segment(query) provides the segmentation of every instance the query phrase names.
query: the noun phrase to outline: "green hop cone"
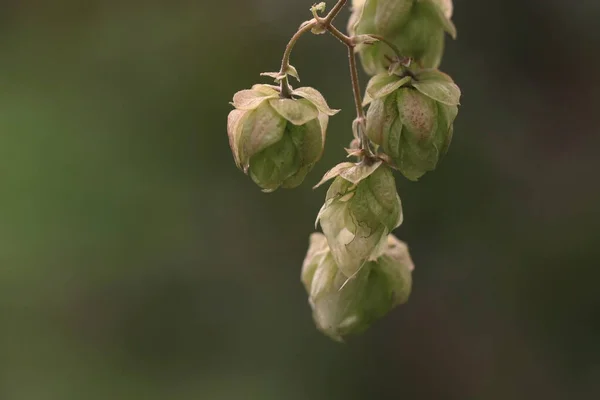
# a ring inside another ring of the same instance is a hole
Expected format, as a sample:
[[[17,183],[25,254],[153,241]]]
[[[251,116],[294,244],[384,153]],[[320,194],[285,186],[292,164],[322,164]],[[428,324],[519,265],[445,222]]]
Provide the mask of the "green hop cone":
[[[402,56],[411,58],[424,68],[437,68],[441,61],[444,48],[444,32],[449,33],[452,37],[456,37],[456,29],[451,20],[453,9],[452,0],[353,0],[353,13],[350,19],[348,29],[351,35],[366,35],[373,34],[383,36],[400,50]],[[387,69],[389,62],[386,57],[395,58],[396,54],[384,43],[380,42],[373,44],[362,44],[357,47],[364,68],[369,74],[374,75]]]
[[[347,279],[353,277],[367,261],[377,258],[388,234],[402,223],[402,209],[392,172],[380,159],[376,161],[364,161],[358,164],[350,163],[340,164],[327,173],[319,185],[330,179],[335,178],[327,193],[326,200],[317,218],[327,239],[333,259]]]
[[[439,161],[447,151],[453,136],[453,123],[457,115],[461,92],[449,76],[436,70],[423,70],[404,77],[394,74],[382,73],[372,78],[367,89],[366,103],[371,103],[367,115],[367,135],[371,141],[380,146],[381,150],[391,158],[400,172],[410,180],[417,180],[427,172],[435,169]]]
[[[324,235],[319,233],[313,233],[310,239],[310,246],[303,264],[301,279],[308,294],[316,326],[325,334],[335,340],[340,341],[347,335],[361,333],[377,320],[389,313],[392,309],[408,300],[412,285],[412,273],[414,266],[405,243],[390,234],[386,239],[380,255],[374,260],[366,263],[354,277],[348,278],[337,265]]]
[[[235,108],[228,116],[228,133],[230,146],[237,166],[250,176],[255,183],[268,193],[280,187],[292,188],[301,184],[306,176],[321,157],[323,151],[329,116],[336,114],[337,110],[330,109],[322,95],[314,89],[306,87],[293,90],[291,99],[281,98],[279,92],[269,85],[256,85],[250,90],[243,90],[235,94],[232,104]]]

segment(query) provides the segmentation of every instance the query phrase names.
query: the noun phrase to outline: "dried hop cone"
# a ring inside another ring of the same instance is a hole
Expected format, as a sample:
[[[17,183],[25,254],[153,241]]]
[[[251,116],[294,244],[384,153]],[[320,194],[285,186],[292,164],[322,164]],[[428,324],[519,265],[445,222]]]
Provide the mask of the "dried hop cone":
[[[380,252],[374,260],[366,263],[351,279],[338,267],[324,235],[315,232],[310,239],[310,246],[303,264],[301,279],[309,296],[309,302],[313,311],[313,317],[318,328],[326,335],[340,342],[347,335],[360,333],[365,330],[374,322],[384,316],[395,307],[406,302],[410,295],[412,284],[412,273],[414,266],[405,243],[390,234],[385,240]]]
[[[461,92],[449,76],[436,70],[423,70],[406,76],[383,73],[372,78],[367,89],[366,103],[371,102],[367,115],[367,136],[375,143],[390,157],[404,176],[411,180],[416,180],[427,172],[435,169],[439,161],[447,151],[453,135],[453,123],[457,115]]]
[[[323,151],[329,116],[334,115],[338,111],[330,109],[323,97],[317,90],[307,87],[295,89],[292,93],[292,98],[281,98],[279,92],[271,85],[256,85],[250,90],[243,90],[235,94],[232,104],[235,108],[228,116],[228,133],[230,146],[237,166],[252,178],[255,183],[265,191],[270,192],[280,187],[292,188],[301,184],[308,173],[321,157]]]
[[[335,178],[327,193],[326,200],[317,218],[328,241],[332,257],[342,274],[349,278],[353,277],[367,261],[376,259],[387,235],[402,223],[402,211],[401,202],[396,190],[395,180],[389,167],[379,161],[364,161],[358,164],[350,163],[340,164],[326,174],[320,184],[330,179]]]
[[[353,0],[353,13],[350,19],[348,30],[353,35],[365,35],[374,34],[383,36],[397,47],[401,51],[402,56],[412,58],[420,65],[425,68],[437,68],[440,64],[444,48],[444,32],[449,33],[452,37],[456,37],[456,29],[451,20],[453,9],[452,0]],[[357,47],[363,66],[368,73],[372,75],[385,71],[389,63],[385,57],[394,58],[395,54],[385,43],[379,43],[371,44],[362,44]]]

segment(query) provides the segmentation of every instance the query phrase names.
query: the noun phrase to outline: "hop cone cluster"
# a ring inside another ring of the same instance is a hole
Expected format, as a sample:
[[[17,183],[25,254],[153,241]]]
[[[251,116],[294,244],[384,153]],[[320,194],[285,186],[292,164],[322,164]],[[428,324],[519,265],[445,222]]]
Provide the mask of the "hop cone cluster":
[[[315,323],[320,331],[341,342],[346,336],[362,332],[397,306],[407,301],[411,292],[413,264],[406,244],[391,234],[403,221],[402,203],[397,192],[393,169],[414,181],[436,168],[451,144],[461,91],[449,76],[437,70],[442,58],[446,33],[457,36],[452,20],[453,5],[451,0],[352,0],[353,11],[349,24],[350,37],[346,37],[326,24],[334,18],[321,18],[316,14],[325,10],[325,3],[312,6],[313,20],[303,23],[285,52],[281,72],[262,74],[274,78],[281,86],[259,85],[235,94],[228,120],[229,141],[236,165],[267,193],[280,188],[293,188],[301,184],[323,153],[329,117],[336,114],[317,90],[307,87],[295,89],[289,86],[288,75],[298,77],[296,69],[289,65],[289,51],[299,36],[308,31],[319,34],[329,30],[351,49],[359,54],[365,71],[371,76],[364,98],[364,107],[369,107],[365,117],[359,95],[355,96],[358,116],[353,126],[354,139],[348,153],[359,161],[341,163],[329,171],[317,186],[332,180],[316,222],[324,233],[314,233],[303,265],[301,279],[307,292]],[[358,92],[356,64],[351,57],[353,91]]]
[[[445,32],[455,36],[456,32],[451,20],[453,6],[451,0],[354,0],[349,29],[351,35],[361,37],[356,48],[366,72],[373,76],[368,84],[364,105],[369,107],[366,117],[366,137],[375,147],[374,157],[364,157],[360,163],[341,163],[325,175],[323,182],[335,178],[327,193],[326,200],[317,218],[324,235],[313,236],[303,271],[303,281],[308,292],[315,322],[318,328],[332,338],[340,340],[348,334],[359,333],[398,304],[406,302],[410,293],[412,264],[407,247],[390,234],[402,223],[402,208],[391,169],[399,170],[407,179],[416,180],[436,168],[451,142],[461,94],[460,90],[449,76],[437,70],[442,57]],[[390,243],[403,250],[395,263],[387,263]],[[354,149],[363,139],[355,134]]]
[[[327,173],[320,184],[334,178],[327,193],[326,200],[317,218],[323,230],[323,234],[313,234],[302,272],[302,280],[309,295],[309,302],[313,310],[313,317],[318,328],[333,339],[341,341],[345,336],[361,332],[396,306],[407,301],[412,283],[411,272],[414,268],[406,245],[389,233],[402,223],[402,208],[391,169],[380,160],[366,159],[358,163],[342,163]]]

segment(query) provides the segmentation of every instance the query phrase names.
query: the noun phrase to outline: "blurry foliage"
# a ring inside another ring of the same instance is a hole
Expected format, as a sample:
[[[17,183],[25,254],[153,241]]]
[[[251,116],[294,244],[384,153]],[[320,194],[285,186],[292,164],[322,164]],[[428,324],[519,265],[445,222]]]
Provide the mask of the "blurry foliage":
[[[456,122],[454,148],[435,173],[416,184],[397,179],[407,216],[399,234],[409,242],[416,266],[414,295],[408,305],[374,327],[367,335],[340,347],[315,332],[299,277],[306,241],[325,192],[309,188],[342,154],[353,115],[346,75],[327,68],[340,59],[334,39],[309,37],[299,45],[293,60],[305,82],[325,93],[331,106],[345,110],[332,122],[325,157],[299,190],[265,195],[235,169],[228,149],[225,125],[231,93],[256,81],[258,72],[277,68],[282,48],[311,2],[246,1],[74,1],[0,1],[0,396],[8,400],[93,399],[358,399],[371,398],[584,399],[600,397],[600,299],[598,291],[600,248],[596,243],[600,229],[597,97],[600,36],[595,25],[600,13],[597,3],[541,0],[486,2],[456,0],[455,20],[461,40],[449,44],[443,67],[464,88],[463,112]],[[315,56],[322,64],[303,61]]]

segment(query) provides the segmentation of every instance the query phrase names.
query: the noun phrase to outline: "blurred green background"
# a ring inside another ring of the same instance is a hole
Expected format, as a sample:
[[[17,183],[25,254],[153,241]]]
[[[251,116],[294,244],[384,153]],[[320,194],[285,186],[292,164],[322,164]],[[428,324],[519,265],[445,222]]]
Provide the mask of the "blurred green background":
[[[397,235],[409,243],[417,267],[412,301],[343,346],[316,332],[298,275],[325,189],[311,190],[321,174],[344,157],[354,113],[344,49],[332,37],[305,37],[291,58],[306,85],[317,87],[341,113],[331,121],[325,156],[301,188],[265,195],[235,167],[228,145],[225,123],[233,93],[262,81],[259,72],[277,70],[285,44],[300,22],[308,18],[312,1],[245,0],[80,1],[0,0],[0,400],[208,399],[306,400],[365,399],[600,399],[600,178],[599,70],[600,2],[552,0],[454,1],[459,41],[449,42],[443,67],[463,89],[462,109],[455,126],[455,141],[441,167],[415,184],[398,177],[406,218]],[[342,28],[349,14],[346,10],[337,23]]]

